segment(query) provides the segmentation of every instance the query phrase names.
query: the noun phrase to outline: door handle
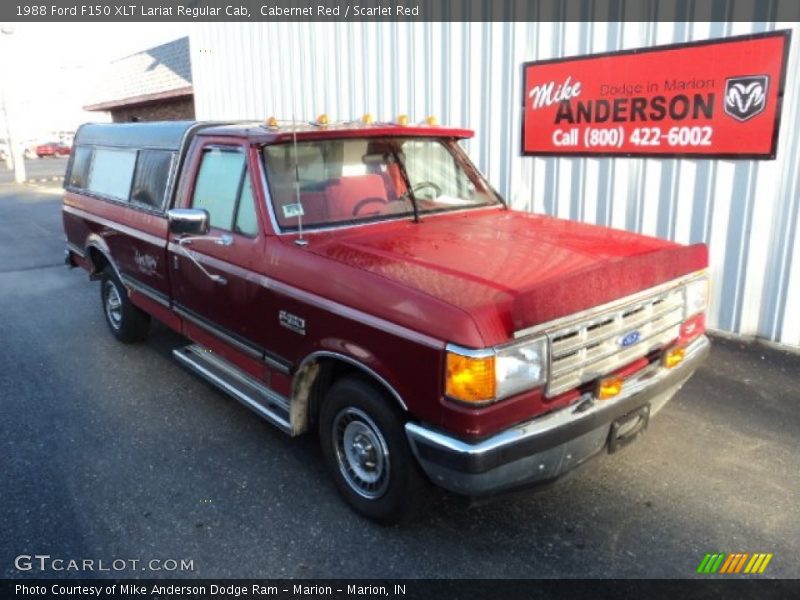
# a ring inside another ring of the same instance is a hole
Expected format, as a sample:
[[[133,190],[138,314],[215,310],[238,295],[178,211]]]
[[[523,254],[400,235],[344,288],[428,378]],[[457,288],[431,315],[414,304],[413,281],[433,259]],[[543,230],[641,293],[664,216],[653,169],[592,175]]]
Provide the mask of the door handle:
[[[184,243],[179,243],[178,246],[186,257],[190,259],[201,272],[214,282],[221,285],[227,285],[228,282],[226,278],[220,275],[211,273],[196,259],[192,252],[187,249]],[[175,266],[177,269],[177,256],[174,255],[175,262]]]
[[[215,242],[217,245],[226,246],[231,246],[233,243],[233,239],[232,235],[228,234],[223,234],[216,239]]]

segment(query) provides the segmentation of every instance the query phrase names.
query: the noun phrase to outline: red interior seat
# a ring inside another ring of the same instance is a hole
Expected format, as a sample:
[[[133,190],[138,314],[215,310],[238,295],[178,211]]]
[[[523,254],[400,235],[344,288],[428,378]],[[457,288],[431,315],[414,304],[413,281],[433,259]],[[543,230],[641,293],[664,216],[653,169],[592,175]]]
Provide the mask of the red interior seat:
[[[303,208],[303,222],[309,224],[326,223],[329,219],[329,214],[326,196],[323,192],[301,192],[300,198]],[[297,217],[286,217],[284,211],[284,206],[296,203],[297,199],[293,189],[287,189],[280,193],[275,192],[276,202],[276,211],[279,224],[283,227],[297,225]]]
[[[406,191],[406,185],[399,166],[397,163],[393,162],[387,165],[386,170],[386,175],[390,181],[390,188],[394,190],[395,193],[398,197]]]
[[[383,207],[378,201],[366,205],[357,215],[353,215],[354,208],[366,198],[378,198],[384,202],[388,202],[385,181],[379,174],[368,174],[366,175],[345,177],[337,179],[327,187],[326,194],[328,201],[329,216],[331,220],[346,220],[351,219],[355,216],[364,216],[378,211]]]
[[[329,218],[328,204],[326,196],[323,192],[305,192],[300,195],[304,213],[303,222],[309,224],[318,224],[327,222]]]

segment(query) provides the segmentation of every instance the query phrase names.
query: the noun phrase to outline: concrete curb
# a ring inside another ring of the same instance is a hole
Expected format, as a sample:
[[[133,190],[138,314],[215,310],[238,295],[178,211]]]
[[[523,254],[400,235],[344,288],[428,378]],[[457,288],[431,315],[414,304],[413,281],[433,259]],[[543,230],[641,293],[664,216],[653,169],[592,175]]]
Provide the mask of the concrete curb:
[[[51,177],[31,178],[25,180],[24,185],[37,185],[42,183],[46,183],[60,181],[64,180],[64,176],[55,176]]]

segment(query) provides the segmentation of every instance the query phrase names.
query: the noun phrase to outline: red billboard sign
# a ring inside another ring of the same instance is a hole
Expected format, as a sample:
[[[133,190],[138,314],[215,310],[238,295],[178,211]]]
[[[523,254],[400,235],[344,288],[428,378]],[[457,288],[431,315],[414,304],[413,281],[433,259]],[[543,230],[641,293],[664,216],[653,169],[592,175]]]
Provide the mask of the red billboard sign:
[[[791,31],[787,30],[761,34],[561,59],[525,63],[523,67],[523,109],[522,152],[527,155],[636,156],[707,156],[731,158],[775,158],[787,57]]]

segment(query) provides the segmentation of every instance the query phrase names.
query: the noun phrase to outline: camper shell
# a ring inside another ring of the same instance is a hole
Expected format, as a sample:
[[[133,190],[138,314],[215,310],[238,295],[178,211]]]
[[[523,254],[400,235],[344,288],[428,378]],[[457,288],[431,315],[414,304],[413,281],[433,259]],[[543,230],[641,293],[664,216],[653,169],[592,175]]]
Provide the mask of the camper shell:
[[[162,213],[172,205],[178,174],[192,140],[199,132],[220,124],[213,122],[177,121],[113,124],[97,123],[88,123],[81,126],[76,133],[73,144],[73,150],[66,170],[65,189],[117,203],[131,203],[144,210]],[[136,153],[133,160],[135,166],[132,181],[141,181],[140,185],[126,198],[102,191],[88,189],[88,181],[94,167],[94,159],[98,148],[121,152]],[[149,156],[156,160],[162,156],[160,168],[155,173],[152,165],[147,177],[143,172],[148,168],[146,163]],[[134,175],[138,169],[139,176]]]

